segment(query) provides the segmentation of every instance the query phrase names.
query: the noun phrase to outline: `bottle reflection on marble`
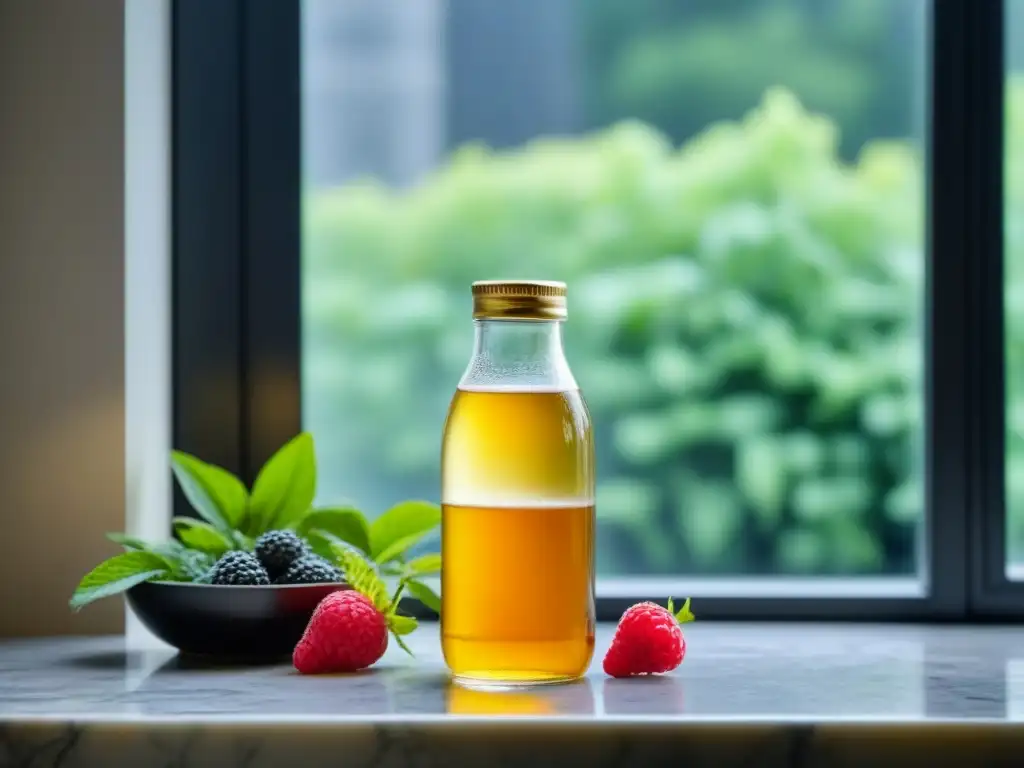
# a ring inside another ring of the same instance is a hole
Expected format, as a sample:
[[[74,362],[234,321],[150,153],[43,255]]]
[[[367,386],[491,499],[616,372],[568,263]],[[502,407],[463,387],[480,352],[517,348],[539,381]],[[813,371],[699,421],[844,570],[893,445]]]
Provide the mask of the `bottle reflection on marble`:
[[[505,689],[471,688],[452,682],[447,689],[447,712],[454,715],[475,716],[524,716],[528,717],[577,716],[594,715],[595,705],[593,689],[590,681],[584,678],[558,687],[541,686],[533,688],[520,687]]]

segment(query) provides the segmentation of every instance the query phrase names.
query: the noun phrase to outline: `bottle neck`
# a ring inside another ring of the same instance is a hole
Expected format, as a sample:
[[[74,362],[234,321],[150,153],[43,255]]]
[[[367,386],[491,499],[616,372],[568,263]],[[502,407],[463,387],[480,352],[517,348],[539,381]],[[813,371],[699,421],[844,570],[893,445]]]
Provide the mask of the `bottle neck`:
[[[460,384],[464,388],[544,388],[568,390],[578,388],[563,353],[561,335],[561,323],[556,321],[510,320],[485,320],[475,320],[475,336],[473,356]]]

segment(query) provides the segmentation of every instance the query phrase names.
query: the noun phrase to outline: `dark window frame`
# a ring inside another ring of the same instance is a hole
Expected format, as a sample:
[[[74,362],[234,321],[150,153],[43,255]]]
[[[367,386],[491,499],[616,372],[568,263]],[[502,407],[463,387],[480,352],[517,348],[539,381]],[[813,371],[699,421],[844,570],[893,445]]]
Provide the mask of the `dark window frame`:
[[[172,0],[173,152],[173,445],[227,467],[251,484],[256,470],[275,448],[300,430],[301,304],[301,53],[300,0]],[[697,591],[702,617],[736,619],[955,620],[1024,616],[1024,584],[1009,583],[1004,574],[1005,548],[1003,325],[1003,171],[1004,11],[1002,2],[931,0],[930,9],[928,192],[926,320],[925,517],[921,548],[927,593],[921,596],[703,596]],[[666,597],[641,594],[598,598],[599,619],[613,619],[635,599]],[[188,513],[180,496],[175,509]]]
[[[299,5],[293,0],[174,0],[172,16],[172,218],[173,224],[172,267],[173,445],[232,470],[251,485],[257,468],[282,444],[300,430],[300,225],[301,205]]]

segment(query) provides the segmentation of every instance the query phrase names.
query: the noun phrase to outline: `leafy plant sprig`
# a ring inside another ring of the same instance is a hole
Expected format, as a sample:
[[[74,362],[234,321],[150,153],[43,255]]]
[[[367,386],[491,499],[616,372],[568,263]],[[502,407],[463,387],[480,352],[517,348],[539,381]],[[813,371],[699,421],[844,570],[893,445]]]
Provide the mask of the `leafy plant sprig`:
[[[171,453],[171,468],[177,482],[199,518],[175,517],[172,522],[175,539],[153,543],[121,533],[110,533],[106,536],[126,551],[101,563],[83,578],[69,603],[76,610],[95,600],[122,592],[144,581],[203,582],[217,558],[231,550],[253,551],[255,539],[269,530],[291,529],[307,540],[316,553],[344,567],[338,551],[358,551],[361,561],[375,564],[374,573],[398,579],[399,595],[405,590],[433,610],[440,611],[440,598],[422,578],[440,572],[440,554],[427,554],[407,560],[409,551],[440,525],[440,507],[427,501],[404,501],[390,508],[372,522],[355,506],[313,507],[317,474],[313,437],[303,432],[284,445],[262,466],[250,491],[241,480],[228,471],[179,450]]]
[[[436,505],[422,501],[406,501],[393,506],[371,523],[355,507],[337,507],[313,510],[298,523],[297,532],[305,538],[316,553],[330,560],[337,561],[338,547],[350,546],[377,565],[380,575],[395,578],[412,595],[433,611],[440,612],[440,596],[422,579],[441,571],[441,554],[431,553],[406,560],[408,551],[440,525],[440,510]]]
[[[409,655],[414,655],[402,638],[415,630],[419,624],[415,618],[398,614],[397,611],[403,591],[409,583],[407,579],[400,579],[394,594],[389,596],[386,584],[373,566],[362,556],[348,547],[336,543],[331,545],[331,559],[342,569],[349,585],[369,598],[377,609],[384,615],[388,628],[401,648]]]

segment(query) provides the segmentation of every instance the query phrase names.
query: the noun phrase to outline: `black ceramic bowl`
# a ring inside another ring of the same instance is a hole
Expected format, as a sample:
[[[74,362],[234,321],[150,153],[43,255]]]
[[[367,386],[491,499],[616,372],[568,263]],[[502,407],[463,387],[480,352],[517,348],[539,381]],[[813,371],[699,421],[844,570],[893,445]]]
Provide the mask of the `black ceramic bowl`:
[[[328,594],[348,587],[343,583],[302,585],[240,586],[208,585],[157,581],[141,583],[127,591],[127,600],[132,610],[152,633],[184,654],[234,660],[283,658],[290,656],[318,603]]]

